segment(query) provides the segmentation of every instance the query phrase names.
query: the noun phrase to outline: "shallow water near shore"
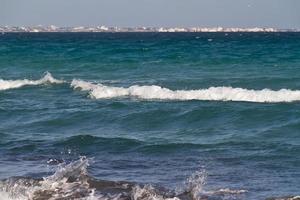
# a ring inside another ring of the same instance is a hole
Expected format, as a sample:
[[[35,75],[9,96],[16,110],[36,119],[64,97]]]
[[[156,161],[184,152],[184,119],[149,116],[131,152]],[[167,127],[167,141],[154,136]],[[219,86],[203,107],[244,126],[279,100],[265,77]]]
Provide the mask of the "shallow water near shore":
[[[243,199],[252,200],[283,197],[287,199],[300,195],[300,76],[300,33],[91,33],[8,33],[0,36],[0,199],[162,199]]]

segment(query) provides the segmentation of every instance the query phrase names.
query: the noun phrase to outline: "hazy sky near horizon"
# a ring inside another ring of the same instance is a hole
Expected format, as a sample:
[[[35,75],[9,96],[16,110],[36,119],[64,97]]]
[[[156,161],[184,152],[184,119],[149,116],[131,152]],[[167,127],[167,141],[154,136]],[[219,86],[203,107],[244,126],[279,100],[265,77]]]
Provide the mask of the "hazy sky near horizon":
[[[0,0],[0,25],[19,26],[49,25],[66,26],[93,26],[97,25],[116,26],[170,26],[193,27],[191,26],[210,27],[220,26],[227,27],[252,27],[256,26],[263,27],[288,28],[300,28],[300,0]]]

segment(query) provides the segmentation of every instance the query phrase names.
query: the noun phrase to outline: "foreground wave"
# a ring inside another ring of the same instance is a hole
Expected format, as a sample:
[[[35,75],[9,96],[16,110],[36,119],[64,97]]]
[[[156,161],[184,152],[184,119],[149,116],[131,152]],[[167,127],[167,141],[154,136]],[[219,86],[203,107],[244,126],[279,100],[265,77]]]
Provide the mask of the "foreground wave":
[[[5,90],[19,88],[24,86],[33,85],[40,85],[49,83],[50,84],[59,84],[64,82],[65,81],[55,79],[51,74],[52,73],[46,72],[44,76],[44,77],[40,78],[42,79],[36,80],[30,80],[26,79],[20,80],[6,80],[0,79],[0,90]]]
[[[158,86],[154,85],[150,86],[141,86],[135,85],[127,88],[121,87],[114,87],[108,86],[101,84],[94,84],[90,82],[79,80],[73,80],[70,86],[75,89],[79,89],[83,91],[88,91],[91,98],[100,99],[105,99],[120,97],[130,97],[148,100],[178,100],[182,101],[191,100],[222,101],[233,101],[256,102],[262,103],[267,102],[272,103],[300,101],[300,90],[295,90],[283,89],[276,91],[268,89],[258,90],[252,90],[240,88],[224,87],[211,87],[207,89],[191,90],[172,90]]]
[[[240,190],[220,189],[215,191],[205,191],[203,188],[205,182],[206,174],[203,172],[197,172],[187,179],[185,186],[177,191],[172,191],[159,187],[155,187],[151,185],[141,185],[133,183],[125,182],[102,181],[94,179],[88,175],[87,168],[89,165],[89,160],[82,156],[78,161],[73,162],[67,165],[61,165],[53,175],[41,179],[37,179],[17,177],[8,179],[0,182],[0,200],[22,200],[33,199],[37,200],[48,199],[56,200],[71,199],[77,199],[94,200],[94,199],[117,200],[179,200],[223,199],[227,199],[231,197],[235,199],[248,191]]]
[[[113,181],[97,180],[88,175],[87,169],[90,160],[85,157],[81,157],[80,159],[69,164],[61,164],[54,174],[45,178],[37,179],[21,177],[15,177],[0,181],[0,200],[42,200],[46,199],[57,200],[75,199],[80,200],[201,200],[244,199],[248,191],[242,189],[238,190],[234,190],[226,188],[211,191],[205,190],[206,172],[196,172],[187,179],[183,187],[178,189],[175,191],[161,187],[148,184],[144,185],[134,183],[118,181],[118,182]],[[270,200],[299,200],[300,196],[293,196],[295,197],[272,198],[267,198]]]

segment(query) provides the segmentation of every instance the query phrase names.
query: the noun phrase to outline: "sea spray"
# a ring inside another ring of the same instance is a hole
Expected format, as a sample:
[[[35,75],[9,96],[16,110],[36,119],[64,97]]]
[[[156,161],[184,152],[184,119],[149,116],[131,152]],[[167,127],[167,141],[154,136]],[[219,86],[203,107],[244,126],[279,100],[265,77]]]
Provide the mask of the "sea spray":
[[[185,192],[189,194],[190,194],[191,198],[194,199],[199,199],[200,196],[203,191],[204,191],[203,188],[204,187],[207,176],[207,172],[203,170],[201,171],[197,171],[190,176],[186,181],[185,186]]]
[[[60,165],[54,174],[48,177],[43,178],[39,180],[24,178],[11,178],[4,181],[0,182],[0,192],[5,195],[6,200],[14,200],[47,199],[87,199],[91,199],[91,196],[94,192],[93,188],[89,188],[87,171],[87,167],[89,164],[89,160],[85,157],[81,157],[80,159],[69,164],[64,164]]]

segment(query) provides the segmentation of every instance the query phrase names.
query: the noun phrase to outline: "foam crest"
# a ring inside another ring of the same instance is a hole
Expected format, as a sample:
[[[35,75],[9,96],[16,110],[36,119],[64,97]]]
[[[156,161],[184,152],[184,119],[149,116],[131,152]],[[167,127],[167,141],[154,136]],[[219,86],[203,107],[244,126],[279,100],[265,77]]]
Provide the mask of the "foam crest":
[[[55,79],[51,74],[52,73],[46,72],[44,76],[44,77],[40,78],[42,79],[36,80],[30,80],[26,79],[20,80],[6,80],[0,79],[0,91],[3,90],[13,89],[18,88],[29,85],[34,85],[51,84],[60,84],[64,82],[65,81]]]
[[[135,85],[127,88],[121,87],[114,87],[108,86],[101,84],[94,84],[86,81],[78,80],[73,80],[70,86],[75,89],[79,89],[83,91],[88,91],[90,97],[96,99],[100,99],[122,97],[130,97],[142,99],[147,100],[177,100],[181,101],[194,100],[217,101],[238,101],[249,102],[270,103],[289,102],[300,101],[300,90],[296,90],[282,89],[277,91],[268,89],[258,90],[245,89],[241,88],[225,87],[211,87],[207,89],[191,90],[172,90],[158,86],[154,85],[148,86],[143,86]]]
[[[143,187],[137,186],[134,187],[132,192],[131,199],[134,200],[181,200],[177,197],[165,197],[157,192],[154,187],[150,185],[147,185]]]
[[[0,193],[1,195],[0,200],[18,200],[41,199],[53,199],[51,200],[60,199],[76,199],[89,200],[96,199],[94,195],[94,189],[89,187],[87,172],[88,161],[90,161],[84,157],[81,157],[80,159],[67,165],[61,165],[59,168],[52,176],[46,177],[41,180],[30,179],[22,178],[12,178],[0,183]]]

